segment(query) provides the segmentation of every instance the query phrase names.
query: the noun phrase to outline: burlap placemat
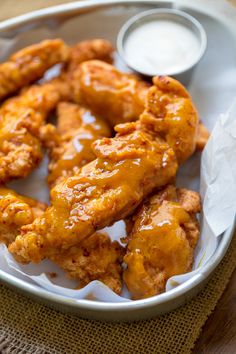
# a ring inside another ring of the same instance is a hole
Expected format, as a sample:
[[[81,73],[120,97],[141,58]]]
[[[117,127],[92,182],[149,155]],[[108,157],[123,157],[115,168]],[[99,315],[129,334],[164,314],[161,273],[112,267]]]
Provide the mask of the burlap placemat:
[[[134,353],[145,354],[153,353],[160,354],[181,354],[190,353],[206,320],[215,307],[227,284],[236,265],[236,234],[228,251],[228,252],[204,290],[184,306],[171,313],[152,320],[132,323],[104,323],[80,319],[76,317],[63,314],[39,304],[0,285],[0,353],[4,354],[11,353],[17,354],[21,353],[34,354],[50,353],[63,354],[81,353],[130,354]]]

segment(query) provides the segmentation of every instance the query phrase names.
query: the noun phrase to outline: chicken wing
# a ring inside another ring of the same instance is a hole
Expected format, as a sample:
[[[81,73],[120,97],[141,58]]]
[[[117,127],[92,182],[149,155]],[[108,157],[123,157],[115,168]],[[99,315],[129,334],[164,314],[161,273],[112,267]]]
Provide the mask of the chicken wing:
[[[164,291],[167,280],[174,275],[185,273],[191,270],[193,261],[193,252],[199,237],[199,225],[195,214],[200,212],[200,197],[198,193],[183,189],[177,189],[173,186],[168,186],[167,188],[150,198],[140,209],[138,213],[133,217],[134,225],[131,234],[128,236],[130,240],[128,244],[127,253],[124,258],[127,268],[124,272],[123,277],[126,285],[133,299],[141,299],[156,295]]]
[[[41,78],[48,69],[58,63],[65,62],[68,60],[69,54],[69,49],[63,41],[59,39],[55,39],[53,40],[46,40],[34,45],[25,48],[11,56],[7,62],[0,64],[0,100],[15,92],[24,86],[26,86],[32,82]]]
[[[15,236],[16,237],[20,230],[21,226],[32,223],[35,218],[41,216],[43,212],[46,208],[46,205],[35,200],[18,194],[12,190],[6,187],[0,186],[0,241],[7,245],[15,240]]]
[[[64,179],[77,173],[82,166],[90,162],[96,158],[91,146],[92,143],[98,138],[111,136],[111,129],[105,121],[95,115],[89,110],[84,107],[75,104],[62,102],[58,104],[57,111],[58,120],[57,129],[57,139],[53,138],[54,145],[51,149],[50,158],[48,182],[51,187]]]
[[[59,79],[55,79],[50,82],[40,85],[33,86],[25,90],[18,96],[11,98],[4,103],[0,109],[0,183],[6,182],[12,179],[27,176],[40,161],[42,156],[41,146],[39,136],[40,129],[44,122],[49,112],[54,109],[59,101],[67,98],[70,92],[68,85]]]
[[[121,123],[137,120],[144,108],[144,102],[149,86],[146,82],[139,80],[136,76],[119,72],[115,67],[99,60],[89,60],[91,61],[84,62],[73,72],[72,79],[72,86],[75,102],[86,105],[98,114],[109,121],[114,125]]]
[[[97,232],[86,239],[82,241],[79,245],[55,254],[51,258],[51,260],[58,264],[71,278],[79,281],[79,287],[81,288],[94,280],[99,280],[105,284],[118,294],[121,294],[122,282],[122,271],[121,264],[123,260],[124,250],[116,241],[112,242],[109,237],[105,232]]]
[[[82,168],[78,174],[67,179],[53,188],[51,192],[51,204],[42,217],[38,218],[32,224],[22,228],[21,233],[9,249],[20,262],[39,262],[42,258],[51,256],[61,249],[65,249],[78,244],[97,230],[109,225],[117,220],[122,219],[131,214],[147,195],[170,182],[175,176],[178,167],[176,157],[175,148],[180,160],[182,160],[178,146],[185,147],[190,154],[196,138],[198,119],[195,109],[181,84],[170,78],[166,78],[162,83],[163,96],[166,97],[166,91],[171,85],[175,91],[175,95],[168,95],[168,106],[173,98],[175,105],[178,100],[186,107],[187,115],[186,119],[178,116],[185,114],[185,108],[179,109],[176,117],[185,127],[189,135],[187,140],[184,136],[177,137],[179,144],[174,144],[172,139],[172,147],[156,132],[151,129],[154,123],[154,117],[156,113],[156,120],[165,123],[165,112],[168,119],[168,110],[157,110],[153,103],[154,92],[160,95],[161,89],[158,85],[150,88],[147,98],[146,110],[137,122],[123,124],[116,126],[117,135],[113,138],[104,138],[95,142],[93,146],[97,159]],[[187,153],[183,149],[184,159]],[[148,112],[151,116],[148,121]],[[189,129],[190,122],[193,128]],[[192,106],[192,114],[189,113]],[[171,130],[171,124],[167,124]],[[158,82],[157,78],[154,82]]]

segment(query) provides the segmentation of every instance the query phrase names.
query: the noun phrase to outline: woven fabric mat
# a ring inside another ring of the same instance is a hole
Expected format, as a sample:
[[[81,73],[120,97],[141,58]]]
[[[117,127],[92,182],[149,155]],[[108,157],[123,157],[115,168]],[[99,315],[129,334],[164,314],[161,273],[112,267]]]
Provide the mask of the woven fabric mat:
[[[170,313],[152,320],[132,323],[105,323],[86,320],[63,314],[39,304],[27,298],[12,291],[4,286],[0,286],[0,353],[5,354],[9,353],[16,354],[23,353],[32,354],[53,353],[57,354],[94,353],[130,354],[134,353],[145,354],[153,353],[160,354],[185,354],[190,353],[205,321],[214,309],[227,284],[236,265],[236,234],[227,253],[203,291],[184,306]]]
[[[133,354],[131,353],[181,354],[190,353],[205,321],[214,309],[225,288],[236,265],[236,235],[226,255],[206,287],[201,293],[183,307],[171,313],[152,320],[126,324],[103,323],[85,320],[72,316],[63,314],[39,304],[5,287],[0,285],[0,354],[18,354],[22,353],[33,354],[54,353],[58,354],[91,353]],[[1,7],[0,20],[42,7],[68,2],[64,0],[39,0],[35,1],[29,0],[20,1],[12,0],[1,0]]]

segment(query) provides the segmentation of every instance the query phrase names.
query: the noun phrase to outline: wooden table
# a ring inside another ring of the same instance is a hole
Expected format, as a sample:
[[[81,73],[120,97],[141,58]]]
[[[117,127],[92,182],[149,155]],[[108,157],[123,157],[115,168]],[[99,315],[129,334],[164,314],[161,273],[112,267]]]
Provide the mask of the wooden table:
[[[236,353],[236,269],[223,295],[218,303],[216,308],[212,315],[209,318],[202,330],[202,334],[197,342],[193,352],[193,354],[232,354]]]

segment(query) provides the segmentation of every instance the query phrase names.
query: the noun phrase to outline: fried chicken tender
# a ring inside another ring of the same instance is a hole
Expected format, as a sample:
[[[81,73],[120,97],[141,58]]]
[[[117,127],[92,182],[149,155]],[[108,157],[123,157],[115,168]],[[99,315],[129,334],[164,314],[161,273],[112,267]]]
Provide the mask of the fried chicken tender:
[[[121,123],[137,120],[144,108],[144,103],[149,86],[149,84],[137,78],[136,76],[119,72],[115,67],[99,60],[92,60],[81,63],[73,73],[72,78],[72,86],[75,102],[86,105],[93,111],[109,121],[114,125]]]
[[[97,60],[92,60],[88,62],[83,62],[76,70],[76,66],[72,78],[72,87],[75,101],[81,103],[88,105],[91,109],[100,114],[114,125],[121,123],[137,120],[144,109],[147,94],[149,86],[146,82],[142,81],[133,75],[122,73],[115,68],[113,66]],[[159,129],[159,125],[161,124],[161,129],[160,134],[165,133],[165,131],[172,132],[172,130],[168,129],[168,124],[172,125],[174,137],[174,142],[178,144],[176,137],[180,132],[179,128],[182,124],[178,119],[178,114],[180,114],[180,118],[185,117],[191,122],[191,116],[187,117],[187,112],[184,116],[180,109],[187,109],[187,105],[179,99],[179,94],[178,90],[182,90],[182,101],[189,99],[189,94],[183,87],[180,89],[173,79],[169,79],[169,85],[161,82],[167,77],[156,77],[154,84],[161,89],[159,97],[157,92],[153,92],[156,108],[161,116],[161,110],[168,110],[169,119],[165,119],[165,125],[160,123],[155,123],[156,129]],[[193,145],[199,150],[203,149],[209,137],[209,132],[202,122],[198,126],[199,133],[197,137],[197,146],[193,141]],[[189,113],[195,117],[196,111],[192,113],[192,106]],[[166,117],[166,113],[162,111],[163,116]],[[170,141],[171,137],[169,133],[168,140]],[[163,93],[163,87],[165,91],[165,96]],[[190,154],[187,150],[186,155]],[[176,95],[176,103],[174,98]],[[179,146],[180,151],[182,146]]]
[[[7,245],[14,241],[16,237],[20,230],[21,226],[32,223],[35,218],[41,216],[43,212],[46,208],[46,205],[35,200],[18,194],[12,190],[3,186],[0,186],[0,241]]]
[[[63,251],[53,255],[51,259],[61,267],[69,276],[71,278],[79,281],[79,287],[82,288],[90,282],[94,280],[98,280],[102,282],[118,294],[121,294],[122,282],[122,276],[121,278],[122,271],[121,264],[123,259],[124,249],[117,241],[112,242],[109,237],[105,232],[97,232],[86,239],[82,241],[80,245],[72,247],[68,250]]]
[[[34,81],[39,80],[48,69],[58,63],[65,62],[69,59],[69,49],[63,41],[59,39],[55,39],[53,40],[46,40],[34,45],[27,47],[12,55],[7,62],[0,64],[0,99],[2,99]]]
[[[111,132],[109,127],[106,122],[92,114],[88,109],[71,103],[62,102],[57,106],[58,116],[58,121],[57,128],[58,140],[51,151],[51,162],[49,166],[50,173],[48,180],[50,185],[55,184],[69,176],[79,171],[80,167],[95,159],[94,153],[91,147],[92,142],[98,138],[104,136],[110,136]],[[105,233],[97,232],[83,241],[79,245],[53,255],[51,260],[58,264],[70,277],[79,281],[79,286],[82,287],[94,280],[99,280],[105,284],[120,295],[122,286],[121,271],[121,265],[123,252],[123,248],[116,242],[111,242],[110,238]]]
[[[113,139],[104,138],[95,142],[95,154],[99,157],[94,161],[83,167],[78,175],[69,178],[54,187],[51,192],[51,207],[48,208],[43,216],[27,227],[23,227],[20,235],[11,246],[10,250],[19,262],[38,262],[45,257],[49,258],[60,249],[66,249],[81,242],[85,238],[91,235],[97,230],[111,224],[117,220],[121,219],[132,213],[145,196],[155,188],[166,184],[175,176],[177,165],[173,150],[161,139],[154,139],[151,134],[145,133],[138,129],[130,130],[126,126],[126,132],[122,131]]]
[[[80,42],[72,47],[70,51],[70,59],[69,64],[67,68],[68,72],[77,69],[78,65],[86,61],[96,59],[109,63],[112,63],[113,61],[114,48],[110,42],[104,39],[94,39],[90,40],[85,40]]]
[[[201,151],[202,150],[203,150],[210,136],[210,134],[208,130],[204,125],[202,122],[200,122],[198,128],[198,133],[196,145],[196,149]]]
[[[91,111],[84,107],[71,103],[62,102],[58,104],[57,111],[58,120],[57,129],[57,139],[53,138],[54,145],[51,149],[50,158],[48,182],[51,187],[64,179],[77,173],[81,167],[90,162],[96,158],[91,146],[92,143],[99,138],[111,136],[111,129],[105,121],[91,113]]]
[[[156,120],[165,123],[164,113],[169,120],[169,110],[157,110],[153,104],[153,95],[160,95],[160,86],[151,87],[147,96],[146,108],[139,121],[116,126],[117,135],[113,138],[104,138],[96,141],[92,146],[97,159],[82,168],[78,174],[67,179],[53,188],[51,192],[51,206],[47,209],[42,217],[38,218],[30,225],[21,228],[21,233],[9,248],[19,262],[38,262],[45,257],[50,257],[59,250],[66,249],[74,245],[78,245],[82,240],[91,235],[97,230],[112,224],[117,220],[123,219],[134,212],[136,208],[142,201],[146,197],[156,189],[170,183],[176,174],[177,168],[176,151],[180,160],[182,160],[178,146],[184,147],[184,143],[189,154],[193,149],[197,131],[198,117],[190,99],[186,97],[186,93],[181,84],[173,79],[167,78],[162,81],[164,98],[171,81],[175,88],[175,94],[168,96],[167,104],[171,105],[171,99],[176,103],[179,94],[179,100],[187,109],[187,119],[178,116],[185,114],[185,110],[178,107],[176,118],[185,126],[189,135],[187,140],[185,136],[177,137],[179,144],[174,144],[172,134],[171,147],[162,137],[159,133],[150,129],[154,124],[154,117],[156,113]],[[189,129],[190,121],[195,127]],[[183,149],[184,159],[187,153]],[[191,106],[193,114],[189,114]],[[152,116],[148,120],[148,113]],[[172,129],[170,122],[168,129]],[[174,127],[176,122],[172,119]],[[182,132],[184,128],[179,128]],[[157,78],[154,82],[158,82]],[[167,136],[167,132],[163,136]]]
[[[60,100],[67,99],[69,92],[68,84],[59,79],[55,79],[50,82],[41,85],[35,85],[25,90],[18,96],[11,98],[4,103],[0,109],[0,183],[9,181],[14,178],[26,177],[38,164],[42,157],[41,145],[39,137],[40,133],[40,129],[45,122],[45,120],[50,111],[52,111]]]
[[[193,257],[193,252],[199,237],[199,225],[195,214],[200,212],[200,197],[198,193],[184,189],[177,189],[173,186],[168,186],[167,188],[150,198],[140,209],[138,213],[133,217],[134,225],[131,233],[129,236],[130,240],[128,244],[127,253],[124,258],[127,268],[123,274],[124,281],[133,299],[140,299],[150,297],[158,294],[164,291],[167,280],[172,276],[188,272],[192,269]]]
[[[197,112],[186,89],[175,80],[165,76],[158,76],[153,79],[154,86],[149,91],[149,98],[147,102],[147,108],[142,116],[142,120],[149,129],[155,131],[161,135],[168,144],[172,147],[176,154],[178,162],[181,163],[188,159],[192,155],[196,148],[196,144],[198,133],[199,120]]]

